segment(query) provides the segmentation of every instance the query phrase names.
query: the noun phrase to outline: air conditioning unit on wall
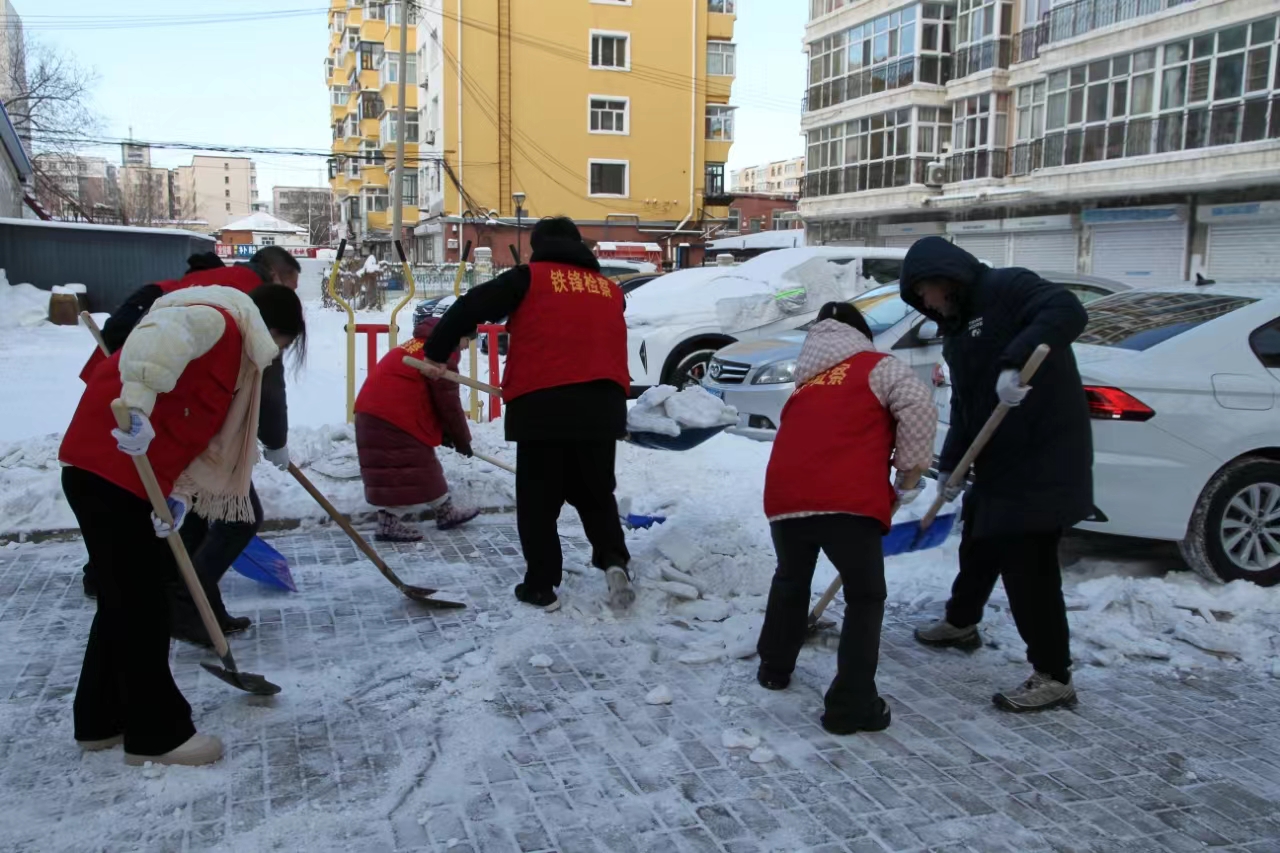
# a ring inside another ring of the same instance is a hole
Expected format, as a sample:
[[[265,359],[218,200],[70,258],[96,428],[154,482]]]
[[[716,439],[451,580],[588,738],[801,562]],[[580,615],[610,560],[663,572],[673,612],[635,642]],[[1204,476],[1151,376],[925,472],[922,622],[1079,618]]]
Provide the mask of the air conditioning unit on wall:
[[[931,188],[940,188],[945,182],[945,172],[946,168],[944,163],[939,161],[934,161],[926,164],[925,180],[924,183]]]

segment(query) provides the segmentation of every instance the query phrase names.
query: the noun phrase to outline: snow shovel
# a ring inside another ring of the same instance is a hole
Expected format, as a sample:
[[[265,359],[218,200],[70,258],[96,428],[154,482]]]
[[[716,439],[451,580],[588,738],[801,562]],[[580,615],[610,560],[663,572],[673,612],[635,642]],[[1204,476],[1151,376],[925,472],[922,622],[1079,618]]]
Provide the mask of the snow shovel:
[[[166,539],[177,563],[181,575],[196,606],[204,626],[222,663],[221,667],[202,661],[201,666],[216,677],[237,688],[255,695],[270,696],[280,693],[281,687],[266,680],[263,676],[239,671],[234,661],[228,642],[213,612],[178,531],[174,530]],[[157,517],[173,529],[174,521],[148,458],[144,455],[133,457],[138,473]],[[127,432],[131,425],[130,409],[123,400],[117,399],[110,405],[120,429]]]
[[[975,460],[985,447],[1012,407],[1001,401],[995,408],[945,483],[939,486],[936,497],[925,515],[918,521],[903,522],[893,526],[883,539],[884,556],[889,556],[929,549],[941,545],[949,536],[955,525],[957,514],[938,515],[945,504],[945,493],[948,487],[958,487],[964,482]],[[809,616],[809,628],[811,632],[825,626],[819,624],[820,617],[841,586],[842,579],[836,576]],[[1040,344],[1033,352],[1020,372],[1020,385],[1028,385],[1050,352],[1048,345]]]
[[[367,542],[294,464],[290,463],[288,470],[303,488],[310,494],[349,537],[361,552],[373,562],[383,576],[408,598],[432,608],[451,609],[461,609],[467,606],[462,603],[431,598],[440,590],[409,585],[401,581],[371,546]]]
[[[266,586],[290,592],[297,592],[296,586],[292,578],[286,558],[275,549],[256,535],[232,564],[232,568],[241,575]]]

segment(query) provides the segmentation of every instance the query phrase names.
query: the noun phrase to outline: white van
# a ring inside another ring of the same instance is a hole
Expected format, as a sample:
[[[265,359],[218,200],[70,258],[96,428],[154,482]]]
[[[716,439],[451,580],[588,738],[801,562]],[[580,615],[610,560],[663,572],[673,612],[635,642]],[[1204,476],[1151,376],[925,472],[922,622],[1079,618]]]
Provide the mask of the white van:
[[[672,272],[636,291],[627,302],[628,354],[633,397],[659,383],[681,387],[701,383],[713,352],[738,341],[758,339],[797,329],[813,320],[825,301],[847,301],[870,289],[899,279],[906,249],[854,247],[806,247],[770,251],[735,267],[708,267]]]

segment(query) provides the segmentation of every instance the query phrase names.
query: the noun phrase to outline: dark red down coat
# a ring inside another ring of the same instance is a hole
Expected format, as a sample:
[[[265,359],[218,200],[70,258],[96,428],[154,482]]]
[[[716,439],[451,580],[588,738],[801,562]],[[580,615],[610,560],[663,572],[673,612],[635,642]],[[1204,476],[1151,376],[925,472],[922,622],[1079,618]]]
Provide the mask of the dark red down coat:
[[[434,502],[447,494],[447,483],[432,446],[440,443],[469,449],[471,438],[457,384],[443,379],[427,379],[401,362],[406,353],[421,358],[423,344],[439,319],[427,318],[415,328],[413,339],[394,349],[382,359],[366,381],[357,400],[355,424],[358,455],[367,503],[382,507],[403,507]],[[456,372],[459,359],[454,352],[447,365]]]

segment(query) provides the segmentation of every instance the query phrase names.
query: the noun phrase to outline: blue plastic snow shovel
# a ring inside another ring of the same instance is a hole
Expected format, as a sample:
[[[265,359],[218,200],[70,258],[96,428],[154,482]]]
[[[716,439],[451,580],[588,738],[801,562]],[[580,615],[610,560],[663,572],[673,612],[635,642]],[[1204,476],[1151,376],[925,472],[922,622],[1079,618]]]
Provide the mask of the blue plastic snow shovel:
[[[955,526],[957,513],[939,514],[946,503],[945,496],[948,487],[957,487],[964,483],[973,464],[1012,407],[1002,401],[995,408],[945,483],[939,485],[935,499],[926,514],[918,521],[908,521],[893,525],[882,540],[884,557],[939,547],[948,538]],[[811,632],[826,626],[818,620],[841,586],[843,580],[837,575],[809,616],[809,628]],[[1049,353],[1049,347],[1042,343],[1033,352],[1020,373],[1020,384],[1027,386]]]
[[[232,567],[241,575],[264,585],[290,592],[297,592],[296,586],[291,576],[286,558],[262,539],[255,536],[241,554],[233,563]]]

